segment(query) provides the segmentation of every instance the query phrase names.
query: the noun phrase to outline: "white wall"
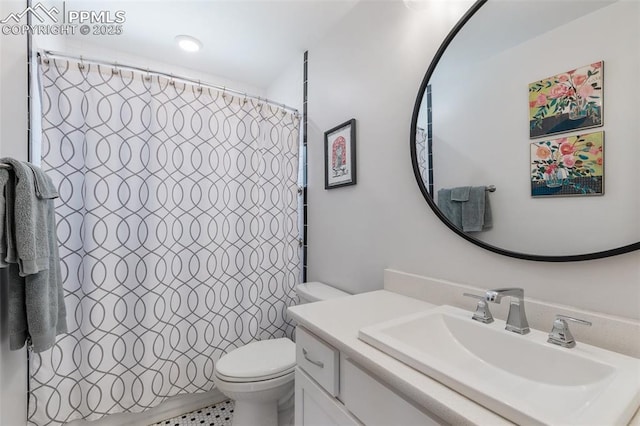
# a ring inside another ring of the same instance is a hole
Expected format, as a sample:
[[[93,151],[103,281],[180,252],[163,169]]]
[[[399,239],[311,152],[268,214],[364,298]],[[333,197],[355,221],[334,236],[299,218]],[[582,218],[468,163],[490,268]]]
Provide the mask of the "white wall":
[[[445,15],[445,10],[409,11],[398,1],[360,2],[342,24],[309,51],[309,184],[309,280],[323,281],[351,292],[362,292],[381,288],[384,267],[484,288],[519,286],[524,288],[526,295],[542,300],[636,319],[640,319],[640,252],[592,261],[569,263],[539,263],[499,256],[475,246],[454,234],[436,218],[424,200],[415,181],[410,161],[409,134],[412,111],[419,85],[434,54],[456,19]],[[323,132],[350,118],[357,119],[357,185],[326,191],[323,184]],[[459,2],[433,2],[442,7],[457,7]]]
[[[297,109],[300,115],[302,115],[303,109],[303,67],[304,55],[302,51],[293,61],[284,68],[279,76],[266,90],[266,97],[274,101],[288,106]]]
[[[27,46],[26,37],[0,35],[0,157],[9,156],[23,160],[27,160],[27,65],[26,58]],[[0,425],[15,426],[26,425],[26,399],[27,381],[26,350],[10,351],[7,326],[6,285],[5,271],[3,269],[0,276]],[[0,4],[0,17],[4,18],[8,13],[23,9],[26,2],[2,0]]]
[[[467,61],[461,58],[438,71],[432,80],[433,99],[435,188],[495,184],[499,190],[490,195],[494,224],[493,229],[473,235],[485,242],[515,251],[553,255],[596,252],[640,241],[640,193],[637,189],[638,170],[637,159],[640,155],[640,144],[636,143],[636,136],[640,134],[640,122],[630,117],[640,117],[640,106],[629,93],[640,93],[640,82],[636,77],[640,72],[640,3],[622,1],[601,9],[491,56]],[[587,65],[604,59],[604,126],[544,137],[529,139],[527,84],[568,70]],[[530,197],[530,143],[601,131],[605,131],[605,196],[538,198]],[[490,3],[493,21],[504,22],[511,18],[513,5],[503,2]],[[464,35],[477,38],[482,29],[477,27]],[[589,42],[584,43],[587,30]]]

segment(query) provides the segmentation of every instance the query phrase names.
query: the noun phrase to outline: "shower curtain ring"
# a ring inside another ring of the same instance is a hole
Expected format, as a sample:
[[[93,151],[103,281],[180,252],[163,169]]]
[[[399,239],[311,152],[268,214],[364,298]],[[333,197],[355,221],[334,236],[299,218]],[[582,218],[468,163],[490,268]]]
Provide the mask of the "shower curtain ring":
[[[226,97],[226,86],[223,86],[222,97],[224,100]]]
[[[114,68],[112,69],[112,73],[113,75],[117,75],[119,71],[118,70],[118,64],[116,61],[114,64]]]
[[[148,67],[147,70],[147,72],[144,78],[146,82],[147,81],[150,81],[151,79],[150,71]]]
[[[197,90],[198,92],[202,92],[202,89],[201,82],[202,81],[198,80],[198,85]]]
[[[172,73],[170,76],[170,78],[169,85],[174,86],[175,84],[174,77]]]
[[[84,64],[82,55],[80,55],[80,64],[78,64],[79,69],[82,70],[86,67],[85,66]]]
[[[243,105],[247,103],[248,102],[248,98],[247,93],[244,94]]]

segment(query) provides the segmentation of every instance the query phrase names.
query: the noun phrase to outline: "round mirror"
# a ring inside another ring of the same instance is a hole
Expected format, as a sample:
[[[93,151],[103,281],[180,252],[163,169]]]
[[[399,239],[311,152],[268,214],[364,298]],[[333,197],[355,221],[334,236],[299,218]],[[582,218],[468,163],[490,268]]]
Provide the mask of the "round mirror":
[[[640,249],[640,192],[637,188],[640,174],[637,163],[640,156],[640,103],[635,98],[640,92],[640,1],[566,1],[541,4],[538,0],[505,1],[482,0],[475,3],[446,38],[428,69],[418,94],[412,119],[411,140],[412,163],[418,184],[429,206],[451,230],[474,244],[503,255],[536,261],[575,261],[607,257]]]

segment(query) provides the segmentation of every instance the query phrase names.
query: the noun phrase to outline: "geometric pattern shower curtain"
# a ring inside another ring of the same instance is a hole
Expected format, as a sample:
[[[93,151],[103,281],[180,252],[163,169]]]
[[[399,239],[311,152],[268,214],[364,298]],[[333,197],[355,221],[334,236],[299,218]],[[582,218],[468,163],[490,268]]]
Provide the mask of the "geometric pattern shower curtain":
[[[29,422],[38,426],[60,424],[79,418],[93,420],[110,413],[143,411],[176,394],[213,390],[214,362],[227,351],[255,340],[292,335],[293,328],[285,309],[295,302],[294,287],[300,275],[297,211],[298,117],[275,107],[139,71],[51,58],[40,65],[43,110],[42,167],[60,188],[56,211],[69,334],[60,337],[53,349],[31,357]]]
[[[428,135],[426,130],[420,127],[416,127],[416,153],[418,168],[421,177],[423,181],[426,188],[429,189],[430,180],[429,179],[429,160],[430,156],[427,147],[427,137]]]

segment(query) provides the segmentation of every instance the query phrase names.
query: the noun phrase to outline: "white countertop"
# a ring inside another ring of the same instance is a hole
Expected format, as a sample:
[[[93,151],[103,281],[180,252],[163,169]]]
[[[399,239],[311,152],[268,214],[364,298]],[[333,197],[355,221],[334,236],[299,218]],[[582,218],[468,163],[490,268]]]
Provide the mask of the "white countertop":
[[[511,425],[511,422],[479,405],[458,393],[358,339],[358,332],[360,328],[431,308],[433,304],[383,290],[341,298],[290,307],[288,311],[298,323],[329,343],[397,391],[442,419],[446,422],[458,425],[471,424],[488,425]]]

